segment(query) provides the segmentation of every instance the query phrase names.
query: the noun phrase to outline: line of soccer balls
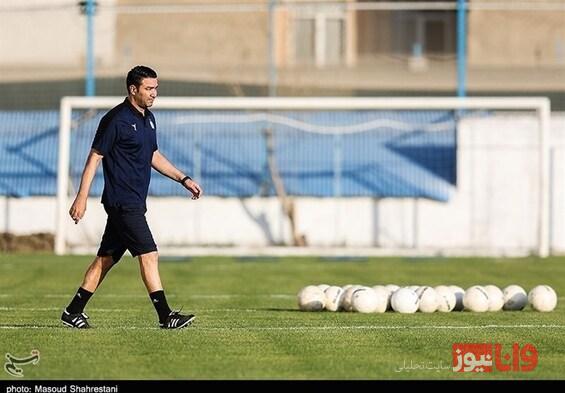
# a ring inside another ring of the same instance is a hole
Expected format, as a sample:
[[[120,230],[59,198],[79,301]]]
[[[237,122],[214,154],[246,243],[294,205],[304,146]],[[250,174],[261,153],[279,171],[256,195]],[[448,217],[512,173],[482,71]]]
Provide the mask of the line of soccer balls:
[[[400,287],[394,284],[369,287],[360,285],[347,285],[343,287],[321,284],[307,286],[301,289],[298,294],[298,304],[300,309],[304,311],[350,311],[364,313],[382,313],[391,310],[402,313],[414,313],[418,311],[426,313],[460,311],[467,310],[475,312],[498,311],[502,310],[511,311],[522,310],[529,303],[534,310],[545,312],[554,310],[557,304],[557,294],[549,285],[539,285],[530,290],[528,294],[523,288],[517,285],[509,285],[502,290],[496,286],[492,285],[481,286],[477,285],[472,286],[466,290],[454,285],[441,285],[434,288],[427,286],[414,286]]]

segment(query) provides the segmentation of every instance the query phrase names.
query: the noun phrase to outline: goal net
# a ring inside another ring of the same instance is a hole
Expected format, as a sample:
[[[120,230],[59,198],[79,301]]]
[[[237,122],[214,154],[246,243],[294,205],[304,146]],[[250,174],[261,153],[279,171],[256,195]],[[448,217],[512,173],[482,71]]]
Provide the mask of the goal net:
[[[191,202],[182,187],[159,174],[153,174],[149,192],[148,219],[161,252],[236,252],[257,253],[286,245],[302,246],[285,252],[319,253],[504,254],[536,253],[545,257],[550,250],[549,155],[550,104],[547,98],[319,98],[185,98],[159,97],[153,110],[156,116],[159,150],[176,166],[196,179],[204,188],[204,199]],[[99,172],[93,183],[87,216],[76,226],[66,213],[79,186],[81,173],[98,123],[106,111],[124,100],[119,97],[65,97],[61,101],[58,164],[56,250],[58,254],[96,250],[106,219],[99,202],[104,180]]]

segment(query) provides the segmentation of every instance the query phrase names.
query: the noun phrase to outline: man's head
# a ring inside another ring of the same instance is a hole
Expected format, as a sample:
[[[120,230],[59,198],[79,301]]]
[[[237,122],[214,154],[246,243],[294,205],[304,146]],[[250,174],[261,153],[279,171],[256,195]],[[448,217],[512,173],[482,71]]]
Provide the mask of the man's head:
[[[138,106],[142,108],[147,108],[152,106],[153,102],[157,95],[158,81],[156,72],[151,68],[144,66],[136,66],[129,71],[127,75],[126,82],[128,93],[131,99],[133,99]]]

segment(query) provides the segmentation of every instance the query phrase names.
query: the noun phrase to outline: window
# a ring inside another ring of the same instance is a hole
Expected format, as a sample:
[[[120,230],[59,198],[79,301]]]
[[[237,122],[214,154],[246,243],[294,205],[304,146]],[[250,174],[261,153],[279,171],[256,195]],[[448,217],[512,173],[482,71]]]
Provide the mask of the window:
[[[315,20],[309,19],[297,19],[295,22],[295,60],[299,63],[306,63],[310,64],[315,63],[315,41],[316,37],[315,30]]]
[[[341,64],[345,62],[345,13],[342,9],[328,8],[319,9],[303,10],[299,11],[301,15],[294,18],[293,38],[294,54],[293,59],[295,64],[315,65],[319,67]]]
[[[427,11],[412,11],[408,12],[393,12],[393,45],[395,52],[403,54],[414,54],[414,52],[420,52],[424,55],[440,55],[453,54],[455,51],[455,41],[456,37],[455,28],[455,13],[452,11],[439,12]]]

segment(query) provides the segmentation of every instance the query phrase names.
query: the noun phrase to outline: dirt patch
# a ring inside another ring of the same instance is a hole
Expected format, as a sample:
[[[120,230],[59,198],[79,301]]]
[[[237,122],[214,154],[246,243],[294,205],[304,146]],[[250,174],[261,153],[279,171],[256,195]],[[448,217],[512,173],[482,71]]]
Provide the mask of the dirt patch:
[[[42,251],[48,251],[52,252],[54,249],[54,235],[49,233],[39,233],[28,235],[16,235],[9,233],[0,233],[0,252],[19,252]]]

